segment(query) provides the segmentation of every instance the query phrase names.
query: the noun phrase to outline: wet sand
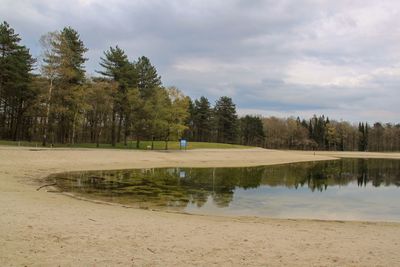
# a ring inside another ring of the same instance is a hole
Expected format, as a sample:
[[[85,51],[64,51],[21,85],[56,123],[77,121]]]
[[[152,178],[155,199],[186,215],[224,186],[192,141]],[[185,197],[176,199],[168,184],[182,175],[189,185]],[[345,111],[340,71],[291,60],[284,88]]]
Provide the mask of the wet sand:
[[[180,166],[194,167],[251,166],[315,160],[326,160],[338,157],[355,157],[400,158],[400,153],[318,152],[283,151],[258,149],[200,150],[164,152],[93,149],[43,149],[0,146],[0,266],[153,266],[180,266],[184,265],[215,266],[249,265],[254,266],[395,266],[400,264],[400,223],[356,222],[274,219],[250,217],[227,217],[188,215],[135,209],[80,200],[52,192],[49,187],[36,190],[42,183],[42,179],[51,173],[76,170],[88,170]]]

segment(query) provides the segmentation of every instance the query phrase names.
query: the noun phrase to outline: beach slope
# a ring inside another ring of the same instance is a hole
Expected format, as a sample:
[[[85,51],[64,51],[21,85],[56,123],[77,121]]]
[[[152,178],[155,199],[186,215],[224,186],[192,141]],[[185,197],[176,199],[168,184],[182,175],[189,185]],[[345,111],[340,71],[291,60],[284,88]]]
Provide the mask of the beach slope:
[[[140,151],[101,149],[43,149],[0,146],[0,266],[152,266],[156,265],[171,266],[197,265],[202,266],[239,266],[243,265],[262,266],[395,266],[400,264],[400,224],[380,222],[354,222],[276,219],[245,217],[236,218],[228,217],[190,215],[135,209],[80,200],[57,193],[47,192],[48,188],[36,190],[43,182],[43,178],[52,173],[65,171],[176,166],[190,166],[194,167],[209,166],[248,166],[331,159],[338,157],[373,157],[400,158],[400,153],[351,153],[327,152],[323,153],[282,151],[259,149],[241,149],[174,151]]]

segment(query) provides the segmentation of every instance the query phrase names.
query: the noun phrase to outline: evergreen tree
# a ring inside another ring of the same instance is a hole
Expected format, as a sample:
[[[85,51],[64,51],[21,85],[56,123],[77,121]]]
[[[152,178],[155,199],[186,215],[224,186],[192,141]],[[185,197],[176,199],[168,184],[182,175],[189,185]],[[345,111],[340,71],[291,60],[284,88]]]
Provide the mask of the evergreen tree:
[[[247,145],[258,146],[262,146],[264,142],[265,136],[263,125],[261,118],[257,116],[253,116],[247,115],[244,117],[240,118],[240,134],[241,144]]]
[[[88,50],[84,45],[77,31],[69,27],[65,27],[58,35],[58,40],[53,44],[56,54],[56,61],[58,65],[59,78],[64,82],[72,84],[81,84],[85,78],[85,74],[84,63],[88,60],[83,56]]]
[[[36,96],[34,90],[32,90],[31,83],[32,76],[30,72],[33,68],[35,61],[30,54],[26,47],[19,44],[21,38],[14,31],[7,22],[3,22],[0,26],[0,136],[3,138],[10,138],[14,140],[21,138],[21,131],[23,122],[23,118],[25,113]]]
[[[231,98],[226,96],[222,96],[216,103],[214,109],[216,130],[217,138],[217,142],[226,143],[236,143],[238,135],[238,120],[236,112],[236,107]]]
[[[188,97],[188,116],[185,122],[185,124],[187,127],[188,128],[184,131],[183,138],[187,139],[191,141],[196,141],[195,136],[195,127],[194,123],[195,119],[195,110],[193,101]]]
[[[365,126],[364,142],[364,151],[368,151],[369,149],[369,131],[370,127],[366,121]],[[380,140],[380,138],[377,139]],[[376,150],[379,151],[379,150],[380,149]]]
[[[17,35],[7,22],[3,22],[0,26],[0,111],[2,111],[2,121],[4,122],[6,114],[5,113],[8,107],[7,98],[10,93],[11,89],[14,85],[14,83],[17,73],[15,66],[12,61],[15,60],[15,55],[21,46],[18,44],[21,40],[18,34]],[[0,125],[5,125],[4,123]]]
[[[129,86],[133,87],[137,78],[135,73],[133,64],[130,63],[127,56],[123,50],[117,46],[114,48],[110,46],[109,50],[104,52],[104,57],[99,58],[101,59],[100,66],[104,69],[101,71],[96,71],[99,73],[113,80],[120,83],[124,86]]]
[[[358,147],[359,151],[367,151],[368,149],[368,135],[369,127],[367,123],[366,124],[362,123],[359,123],[358,130],[359,131],[358,138],[359,142],[358,143]]]
[[[150,98],[158,87],[161,86],[161,78],[158,74],[156,68],[153,66],[148,58],[144,56],[143,56],[138,59],[138,60],[136,64],[135,64],[138,75],[138,87],[140,91],[142,97],[146,99]]]
[[[51,41],[51,55],[43,61],[55,68],[55,87],[51,97],[52,113],[50,115],[51,125],[54,121],[58,124],[57,131],[57,140],[62,143],[69,142],[73,143],[75,138],[76,125],[82,112],[81,108],[83,104],[83,94],[85,93],[81,87],[85,79],[85,73],[84,64],[87,59],[83,56],[87,50],[82,41],[78,33],[70,27],[66,27],[61,31],[55,33]]]
[[[326,126],[330,119],[326,120],[324,115],[317,117],[315,114],[312,119],[310,121],[309,127],[310,139],[312,139],[318,145],[318,149],[323,150],[327,148],[328,146],[326,142]]]
[[[132,117],[129,111],[128,91],[136,87],[138,80],[138,76],[134,64],[130,63],[127,56],[123,50],[117,46],[115,48],[111,47],[109,50],[104,52],[104,58],[101,58],[100,66],[104,69],[97,72],[107,77],[118,84],[118,91],[115,92],[114,100],[115,100],[112,118],[111,137],[111,143],[114,147],[118,141],[119,142],[121,133],[123,120],[125,121],[124,141],[127,145],[127,137],[129,133],[129,127]],[[118,119],[118,132],[116,132],[116,125]]]
[[[195,100],[194,107],[194,114],[193,119],[195,139],[196,141],[205,142],[210,141],[211,139],[212,127],[212,110],[210,104],[210,103],[206,97],[202,96],[199,100]]]
[[[42,58],[41,72],[42,76],[47,80],[48,84],[47,91],[44,102],[46,106],[45,117],[43,128],[42,145],[46,147],[48,140],[48,133],[50,125],[48,124],[50,123],[49,119],[50,115],[53,92],[55,79],[57,78],[57,55],[53,45],[56,41],[58,37],[58,32],[50,32],[40,37],[40,43],[43,50],[42,54]]]

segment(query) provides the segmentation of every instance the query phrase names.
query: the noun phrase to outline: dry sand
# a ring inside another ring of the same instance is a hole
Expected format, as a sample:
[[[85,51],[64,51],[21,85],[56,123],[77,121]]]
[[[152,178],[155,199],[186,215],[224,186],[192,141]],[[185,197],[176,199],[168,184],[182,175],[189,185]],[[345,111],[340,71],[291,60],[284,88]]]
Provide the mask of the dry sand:
[[[324,160],[342,156],[355,157],[379,157],[400,158],[400,153],[323,153],[280,151],[258,149],[238,150],[202,150],[165,152],[77,149],[37,149],[6,147],[0,147],[0,266],[183,266],[187,265],[214,266],[248,265],[257,266],[400,266],[400,223],[345,222],[305,220],[290,220],[243,217],[238,218],[210,216],[187,215],[134,209],[79,200],[57,193],[48,192],[44,189],[36,191],[41,179],[52,173],[64,171],[167,166],[232,166],[263,165],[299,161]]]

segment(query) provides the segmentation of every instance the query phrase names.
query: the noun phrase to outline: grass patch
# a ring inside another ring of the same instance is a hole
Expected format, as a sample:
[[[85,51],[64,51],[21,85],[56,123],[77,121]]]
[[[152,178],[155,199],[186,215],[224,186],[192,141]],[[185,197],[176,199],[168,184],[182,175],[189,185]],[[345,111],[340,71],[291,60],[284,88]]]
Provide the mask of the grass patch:
[[[233,144],[216,143],[200,142],[188,142],[188,149],[234,149],[241,149],[252,148],[249,146],[245,146]],[[35,147],[42,147],[40,142],[16,141],[0,140],[0,145],[12,146]],[[123,143],[119,143],[114,147],[112,147],[111,144],[100,144],[98,148],[109,149],[136,149],[136,141],[129,141],[126,147]],[[55,144],[54,147],[57,148],[97,148],[95,143],[80,143],[76,144]],[[165,150],[165,141],[154,141],[154,150]],[[168,144],[168,150],[179,150],[179,141],[169,141]],[[142,150],[147,150],[151,145],[151,141],[141,141],[139,149]],[[46,147],[50,147],[49,145]]]

